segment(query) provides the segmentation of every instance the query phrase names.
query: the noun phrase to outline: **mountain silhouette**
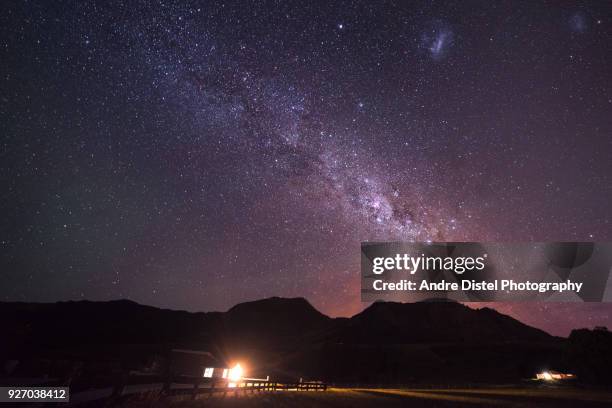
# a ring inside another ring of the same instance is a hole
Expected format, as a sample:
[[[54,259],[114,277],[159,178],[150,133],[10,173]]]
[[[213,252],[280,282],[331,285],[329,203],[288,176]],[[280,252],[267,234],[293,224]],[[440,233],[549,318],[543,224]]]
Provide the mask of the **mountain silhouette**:
[[[307,336],[320,341],[373,344],[405,344],[443,342],[463,343],[468,342],[545,341],[552,339],[550,335],[491,309],[472,309],[456,302],[427,302],[411,303],[377,302],[351,318],[331,318],[319,312],[305,298],[287,298],[274,297],[238,304],[225,312],[194,313],[154,308],[126,300],[99,302],[86,301],[47,303],[0,303],[0,316],[12,338],[33,345],[64,345],[90,343],[121,343],[212,342],[226,337],[259,343],[270,341],[276,344],[282,341],[294,342]]]
[[[342,341],[348,343],[358,343],[373,344],[388,343],[411,344],[415,343],[452,342],[458,343],[471,342],[544,341],[550,340],[551,336],[541,330],[526,325],[508,316],[488,308],[475,310],[456,302],[426,302],[410,303],[376,302],[360,313],[351,318],[342,333]]]
[[[376,302],[351,318],[331,318],[319,312],[306,299],[273,297],[239,304],[224,312],[196,313],[160,309],[125,300],[102,302],[81,301],[52,303],[0,303],[0,318],[5,336],[0,336],[0,362],[38,358],[47,361],[89,361],[92,365],[114,361],[118,366],[140,369],[154,356],[163,356],[170,348],[186,348],[211,351],[223,361],[247,360],[254,373],[295,378],[304,377],[350,382],[374,382],[422,381],[445,378],[449,381],[474,379],[490,381],[514,379],[532,375],[535,370],[559,360],[564,341],[491,309],[473,309],[456,302],[431,302],[409,303]]]
[[[223,315],[224,327],[223,335],[233,343],[237,342],[244,345],[272,345],[279,347],[296,343],[306,334],[316,333],[330,326],[332,319],[318,311],[305,298],[287,298],[274,297],[240,304],[233,307]]]

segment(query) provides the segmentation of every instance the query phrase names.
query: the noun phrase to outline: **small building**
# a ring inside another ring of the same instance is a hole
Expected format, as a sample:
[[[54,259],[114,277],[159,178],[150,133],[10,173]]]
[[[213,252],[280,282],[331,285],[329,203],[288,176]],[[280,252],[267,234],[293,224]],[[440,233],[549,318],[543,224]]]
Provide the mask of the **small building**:
[[[536,374],[536,379],[539,380],[549,381],[566,380],[571,380],[576,378],[574,374],[566,373],[562,373],[557,371],[551,370],[547,370]]]
[[[211,353],[206,351],[179,349],[173,349],[170,353],[170,371],[173,376],[178,376],[206,378],[227,378],[229,370],[224,364],[214,357]]]

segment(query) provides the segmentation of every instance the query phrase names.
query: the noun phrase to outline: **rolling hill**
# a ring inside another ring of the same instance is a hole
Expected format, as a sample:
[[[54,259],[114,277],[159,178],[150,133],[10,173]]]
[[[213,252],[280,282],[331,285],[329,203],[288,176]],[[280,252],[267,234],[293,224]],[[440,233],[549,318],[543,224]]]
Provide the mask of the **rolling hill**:
[[[254,372],[279,376],[304,376],[350,382],[366,382],[429,381],[433,378],[450,378],[499,380],[524,377],[539,367],[559,362],[563,340],[490,309],[475,310],[455,302],[375,303],[351,318],[331,318],[319,312],[306,299],[274,297],[236,305],[226,312],[196,313],[159,309],[125,300],[102,302],[80,301],[49,304],[25,303],[0,303],[0,316],[4,329],[1,359],[5,361],[37,358],[49,360],[87,361],[91,363],[115,361],[122,367],[140,368],[169,349],[178,347],[210,350],[226,361],[247,359]]]

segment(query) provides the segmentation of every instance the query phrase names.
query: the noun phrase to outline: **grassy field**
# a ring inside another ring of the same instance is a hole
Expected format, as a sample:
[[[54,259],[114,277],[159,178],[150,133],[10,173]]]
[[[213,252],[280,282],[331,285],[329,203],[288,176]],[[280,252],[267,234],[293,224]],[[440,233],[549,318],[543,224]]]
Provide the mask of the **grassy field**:
[[[188,408],[210,407],[217,408],[270,407],[278,408],[327,407],[331,408],[394,407],[497,407],[612,407],[612,392],[572,389],[546,388],[539,389],[527,388],[439,389],[333,389],[323,392],[273,392],[235,396],[231,395],[210,397],[203,397],[197,400],[150,402],[152,401],[133,401],[122,404],[123,407],[138,408],[155,408],[159,407]]]

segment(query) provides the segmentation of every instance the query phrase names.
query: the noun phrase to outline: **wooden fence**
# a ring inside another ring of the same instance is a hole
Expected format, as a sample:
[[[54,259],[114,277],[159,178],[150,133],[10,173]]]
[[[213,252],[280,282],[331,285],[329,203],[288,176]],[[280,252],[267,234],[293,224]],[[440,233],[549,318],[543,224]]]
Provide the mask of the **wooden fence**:
[[[202,378],[191,383],[183,382],[172,382],[144,384],[122,382],[112,387],[101,389],[94,389],[84,390],[70,395],[70,406],[103,401],[105,406],[111,406],[131,398],[153,400],[162,400],[166,398],[178,397],[195,399],[200,397],[225,396],[235,396],[253,394],[262,392],[305,391],[323,391],[327,390],[327,384],[319,381],[303,382],[279,382],[264,380],[246,380],[230,387],[227,380]]]

